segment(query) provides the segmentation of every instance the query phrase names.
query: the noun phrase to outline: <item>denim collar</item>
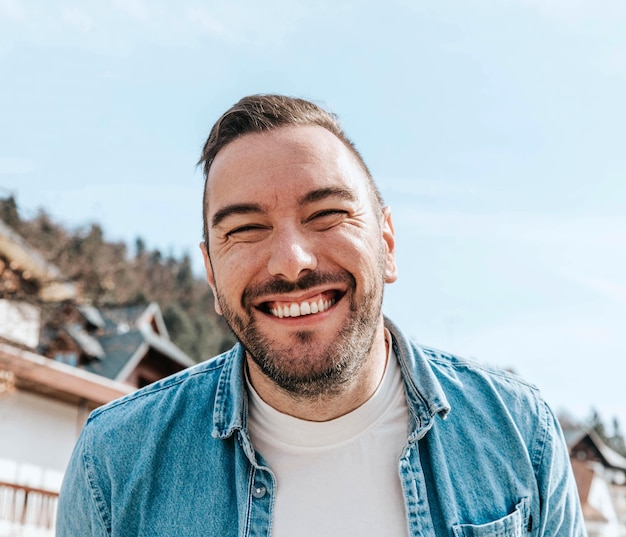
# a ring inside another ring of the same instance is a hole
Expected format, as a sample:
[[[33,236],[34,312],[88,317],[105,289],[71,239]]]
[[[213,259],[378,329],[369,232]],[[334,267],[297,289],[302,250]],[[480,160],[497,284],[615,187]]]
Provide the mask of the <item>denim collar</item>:
[[[401,330],[389,319],[385,317],[385,326],[391,332],[394,350],[401,367],[407,398],[407,403],[410,415],[410,428],[409,443],[420,439],[432,427],[435,417],[440,416],[445,419],[450,411],[450,406],[442,387],[432,368],[431,363],[423,352],[421,347],[409,341]]]
[[[411,418],[409,442],[417,440],[423,436],[434,423],[434,419],[438,414],[444,419],[450,410],[450,406],[439,381],[432,370],[431,365],[419,346],[411,343],[394,323],[385,317],[385,325],[391,333],[395,353],[400,364],[407,394],[407,402]],[[212,437],[224,439],[241,430],[247,430],[248,395],[245,386],[244,371],[245,353],[241,344],[237,343],[231,350],[222,355],[223,365],[218,382],[213,417]]]

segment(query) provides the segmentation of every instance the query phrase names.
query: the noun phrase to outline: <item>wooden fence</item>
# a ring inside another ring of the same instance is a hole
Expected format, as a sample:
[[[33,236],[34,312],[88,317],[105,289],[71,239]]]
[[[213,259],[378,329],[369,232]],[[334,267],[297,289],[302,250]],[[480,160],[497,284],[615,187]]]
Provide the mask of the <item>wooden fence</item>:
[[[55,523],[58,498],[58,492],[9,483],[0,481],[0,521],[13,525],[34,527],[44,529],[53,530]]]

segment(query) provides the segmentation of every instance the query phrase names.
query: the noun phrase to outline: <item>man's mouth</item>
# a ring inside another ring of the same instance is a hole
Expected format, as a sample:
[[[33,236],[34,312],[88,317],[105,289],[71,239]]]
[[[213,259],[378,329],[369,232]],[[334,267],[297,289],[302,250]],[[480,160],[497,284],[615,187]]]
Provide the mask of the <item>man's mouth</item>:
[[[279,318],[298,317],[308,315],[312,315],[324,312],[334,305],[340,297],[337,293],[326,293],[301,301],[276,301],[263,304],[262,309],[268,313]]]

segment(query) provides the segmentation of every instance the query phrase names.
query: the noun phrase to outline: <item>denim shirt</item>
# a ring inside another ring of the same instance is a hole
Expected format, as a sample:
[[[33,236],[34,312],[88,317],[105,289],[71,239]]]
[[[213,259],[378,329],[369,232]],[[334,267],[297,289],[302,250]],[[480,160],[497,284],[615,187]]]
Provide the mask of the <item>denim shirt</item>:
[[[194,536],[247,537],[271,536],[276,481],[271,470],[254,449],[247,430],[247,397],[243,375],[244,353],[239,343],[230,351],[95,410],[89,418],[78,441],[66,473],[60,497],[57,524],[57,537],[112,536]],[[585,536],[578,497],[565,444],[556,419],[534,387],[507,373],[487,369],[468,361],[410,343],[390,321],[386,321],[402,371],[409,412],[407,443],[398,461],[398,471],[404,493],[408,534],[414,536],[483,537]]]

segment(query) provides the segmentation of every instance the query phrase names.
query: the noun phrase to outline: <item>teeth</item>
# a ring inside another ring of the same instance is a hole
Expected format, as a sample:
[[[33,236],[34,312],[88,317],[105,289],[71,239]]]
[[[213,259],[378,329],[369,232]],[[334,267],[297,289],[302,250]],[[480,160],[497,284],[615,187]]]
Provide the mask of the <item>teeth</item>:
[[[296,317],[313,314],[320,313],[327,310],[335,303],[335,299],[324,301],[320,299],[316,302],[291,303],[290,305],[280,306],[271,309],[272,316],[273,315],[280,318],[291,317]]]

